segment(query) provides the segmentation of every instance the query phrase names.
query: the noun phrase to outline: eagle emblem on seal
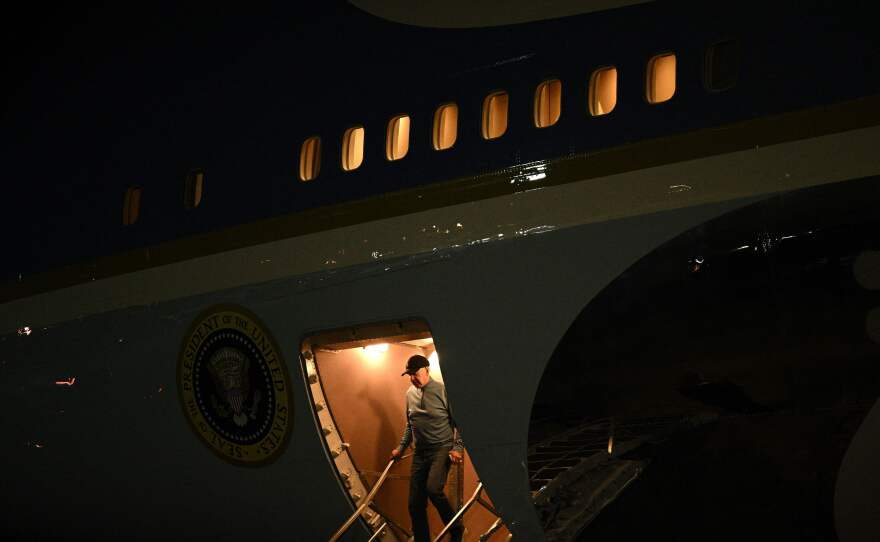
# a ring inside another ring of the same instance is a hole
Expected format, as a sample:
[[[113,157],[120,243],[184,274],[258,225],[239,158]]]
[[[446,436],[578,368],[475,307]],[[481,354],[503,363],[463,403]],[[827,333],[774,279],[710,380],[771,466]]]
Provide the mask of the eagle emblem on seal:
[[[255,390],[249,409],[245,411],[245,404],[250,393],[249,378],[250,360],[241,350],[231,347],[222,347],[213,353],[209,359],[207,365],[208,370],[213,379],[216,393],[211,396],[212,405],[220,417],[227,418],[231,416],[235,424],[240,427],[245,426],[250,419],[254,418],[258,409],[261,394],[259,390]]]

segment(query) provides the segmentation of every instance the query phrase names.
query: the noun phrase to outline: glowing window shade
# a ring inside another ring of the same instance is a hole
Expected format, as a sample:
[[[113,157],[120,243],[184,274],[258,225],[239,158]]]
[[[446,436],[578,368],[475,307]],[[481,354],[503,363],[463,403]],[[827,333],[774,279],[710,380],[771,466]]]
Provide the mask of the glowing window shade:
[[[364,128],[361,126],[357,126],[346,129],[343,137],[342,154],[342,167],[345,171],[349,171],[359,168],[363,161],[364,133]]]
[[[435,112],[433,122],[433,129],[432,142],[434,150],[443,150],[451,148],[454,145],[457,138],[458,107],[455,103],[440,106]]]
[[[301,146],[299,162],[299,177],[301,181],[310,181],[317,177],[320,170],[320,161],[321,141],[319,136],[314,136],[305,140]]]
[[[713,45],[706,50],[704,66],[704,82],[707,90],[717,92],[723,91],[732,88],[737,81],[740,61],[739,43],[734,40],[727,40]]]
[[[503,135],[506,131],[508,123],[508,94],[502,90],[489,95],[484,99],[482,111],[482,134],[483,138],[489,140],[497,138]]]
[[[674,54],[670,53],[654,56],[648,64],[646,86],[646,97],[649,103],[654,104],[661,103],[670,100],[674,94],[676,89],[676,58]]]
[[[407,154],[409,146],[410,126],[410,117],[406,115],[401,115],[390,120],[387,127],[386,140],[386,157],[389,161],[393,161],[401,159]]]
[[[617,93],[617,71],[615,67],[607,67],[594,70],[590,80],[588,102],[589,100],[589,111],[592,116],[600,116],[610,113],[616,107]]]
[[[125,193],[123,205],[123,225],[127,226],[136,223],[139,217],[142,194],[142,187],[132,186],[127,189]]]
[[[559,120],[561,109],[561,83],[558,79],[543,82],[536,88],[534,100],[534,123],[536,127],[541,128],[552,126]]]
[[[190,209],[198,207],[202,199],[205,181],[205,174],[203,170],[194,170],[187,175],[185,183],[184,200],[184,204],[187,209]]]

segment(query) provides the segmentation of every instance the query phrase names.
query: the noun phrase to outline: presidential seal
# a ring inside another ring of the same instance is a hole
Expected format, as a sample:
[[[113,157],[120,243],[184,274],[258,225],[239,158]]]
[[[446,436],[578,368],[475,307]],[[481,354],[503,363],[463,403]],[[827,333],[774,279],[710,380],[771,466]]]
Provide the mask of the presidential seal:
[[[241,307],[219,306],[206,311],[195,320],[184,338],[178,362],[177,381],[184,414],[196,434],[213,451],[224,459],[240,465],[257,466],[273,461],[283,450],[288,439],[292,421],[287,370],[275,341],[255,316]]]

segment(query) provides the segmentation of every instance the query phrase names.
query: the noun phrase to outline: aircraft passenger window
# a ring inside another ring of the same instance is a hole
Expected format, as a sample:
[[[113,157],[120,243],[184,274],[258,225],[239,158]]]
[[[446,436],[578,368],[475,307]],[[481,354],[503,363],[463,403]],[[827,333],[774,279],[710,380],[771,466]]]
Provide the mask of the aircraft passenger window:
[[[320,158],[321,142],[319,136],[313,136],[304,141],[301,147],[299,166],[299,177],[301,181],[310,181],[317,177],[320,170]]]
[[[738,75],[740,60],[739,43],[735,40],[728,40],[715,44],[708,48],[705,55],[704,70],[704,83],[708,91],[719,92],[730,88],[735,85]]]
[[[484,100],[482,111],[482,137],[488,140],[501,137],[506,131],[508,122],[508,94],[502,90],[488,95]]]
[[[187,175],[185,183],[184,202],[186,208],[190,209],[198,207],[202,199],[204,188],[205,175],[203,170],[194,170]]]
[[[432,142],[434,150],[443,150],[451,148],[454,144],[457,138],[458,106],[454,103],[442,105],[435,111],[433,123],[433,129]]]
[[[665,53],[653,57],[649,62],[646,75],[646,97],[648,102],[652,104],[662,103],[671,99],[675,92],[676,88],[676,56],[672,53]]]
[[[139,217],[142,193],[142,187],[132,186],[127,189],[124,197],[123,208],[123,225],[127,226],[136,223]]]
[[[363,158],[364,134],[364,128],[361,126],[357,126],[346,129],[343,137],[342,154],[342,168],[346,171],[350,171],[358,168],[362,164]]]
[[[400,115],[390,120],[388,124],[386,138],[386,157],[389,161],[393,161],[401,159],[407,154],[409,146],[410,124],[410,117],[406,115]]]
[[[591,77],[589,87],[589,111],[592,116],[601,116],[609,113],[616,107],[617,93],[617,71],[615,67],[606,67],[595,70]]]
[[[534,101],[534,122],[536,127],[541,128],[552,126],[559,120],[561,104],[561,83],[559,79],[542,82],[536,89]]]

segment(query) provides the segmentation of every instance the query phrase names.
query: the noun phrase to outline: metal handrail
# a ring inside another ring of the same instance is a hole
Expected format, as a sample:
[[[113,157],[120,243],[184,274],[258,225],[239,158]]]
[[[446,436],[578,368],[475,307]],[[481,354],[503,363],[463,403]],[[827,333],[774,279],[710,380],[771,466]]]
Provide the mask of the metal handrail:
[[[489,528],[489,529],[480,536],[478,540],[480,542],[486,542],[497,530],[501,528],[502,524],[502,519],[499,517]]]
[[[412,539],[413,535],[408,531],[396,522],[380,508],[374,502],[371,509],[384,519],[387,526],[393,531],[395,530],[400,532],[405,540]],[[389,475],[388,479],[393,479],[391,475]]]
[[[434,538],[433,542],[438,542],[448,533],[451,528],[467,511],[475,502],[478,502],[492,514],[500,518],[500,516],[496,510],[490,505],[480,498],[480,494],[483,489],[483,483],[479,482],[472,496],[444,527],[442,531]]]
[[[367,495],[361,502],[357,509],[337,531],[329,540],[329,542],[337,542],[340,538],[356,520],[367,506],[371,503],[372,499],[381,487],[387,477],[392,466],[398,461],[410,456],[411,454],[393,459],[390,461],[373,487]]]
[[[381,534],[384,528],[385,529],[388,524],[387,521],[386,522],[382,524],[370,538],[367,542],[373,542],[377,537],[381,535]]]

